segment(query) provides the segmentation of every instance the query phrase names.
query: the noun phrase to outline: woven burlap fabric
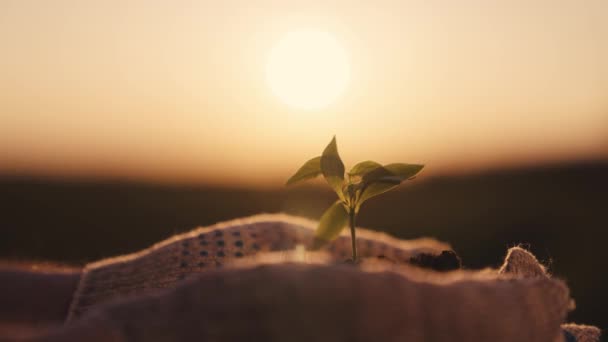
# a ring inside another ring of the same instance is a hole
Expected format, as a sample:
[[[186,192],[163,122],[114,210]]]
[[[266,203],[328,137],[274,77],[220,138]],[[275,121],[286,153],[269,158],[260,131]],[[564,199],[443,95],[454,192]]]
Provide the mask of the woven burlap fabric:
[[[542,277],[551,277],[545,268],[531,252],[519,247],[514,247],[509,250],[503,264],[499,270],[500,274],[512,274],[527,278]],[[600,339],[601,331],[597,327],[585,325],[580,325],[572,323],[562,324],[562,328],[565,333],[565,338],[579,342],[598,342]],[[574,301],[570,300],[569,309],[574,309]]]
[[[454,272],[439,274],[398,265],[375,264],[358,267],[347,265],[291,264],[280,263],[210,271],[186,280],[174,288],[112,303],[93,309],[61,331],[37,340],[42,341],[110,340],[126,341],[368,341],[556,341],[560,334],[560,324],[565,318],[569,299],[568,290],[562,281],[545,278],[524,278],[498,275],[494,272]]]
[[[568,324],[563,324],[562,326],[563,330],[572,336],[576,342],[596,342],[600,341],[601,332],[600,329],[594,326],[584,325],[570,323]]]
[[[518,247],[510,250],[500,270],[462,271],[439,273],[408,266],[407,261],[421,252],[436,254],[450,246],[433,240],[399,241],[385,235],[359,230],[359,247],[364,260],[360,266],[338,264],[350,254],[349,236],[341,237],[318,254],[270,252],[292,250],[296,245],[311,246],[313,229],[316,223],[283,215],[263,215],[227,222],[174,237],[139,253],[101,261],[86,266],[71,305],[69,322],[62,329],[32,340],[39,341],[174,341],[181,340],[226,341],[564,341],[564,330],[579,341],[600,341],[597,328],[569,324],[560,327],[572,305],[566,285],[560,280],[551,278],[533,255]]]
[[[313,235],[317,222],[281,214],[266,214],[221,223],[175,236],[138,253],[107,259],[87,265],[84,270],[68,314],[68,321],[80,315],[90,307],[115,298],[143,294],[159,289],[172,287],[188,276],[228,265],[236,261],[269,252],[293,250],[298,244],[308,249],[313,245]],[[422,253],[437,254],[444,250],[450,249],[450,245],[431,239],[421,239],[405,241],[392,238],[388,235],[358,228],[358,238],[359,254],[362,258],[381,257],[396,262],[408,262],[410,258]],[[351,245],[350,236],[344,233],[337,239],[322,248],[334,259],[342,261],[351,255]]]

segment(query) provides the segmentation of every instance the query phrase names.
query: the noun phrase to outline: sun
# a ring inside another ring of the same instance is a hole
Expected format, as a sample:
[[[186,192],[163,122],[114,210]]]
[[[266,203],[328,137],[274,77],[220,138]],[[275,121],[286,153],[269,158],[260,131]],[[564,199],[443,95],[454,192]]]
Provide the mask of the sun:
[[[336,39],[329,33],[317,30],[306,29],[286,33],[271,50],[266,67],[266,78],[269,86],[274,94],[284,103],[295,108],[307,110],[319,109],[327,106],[334,102],[346,89],[350,79],[350,68],[349,59],[345,50],[341,47]]]

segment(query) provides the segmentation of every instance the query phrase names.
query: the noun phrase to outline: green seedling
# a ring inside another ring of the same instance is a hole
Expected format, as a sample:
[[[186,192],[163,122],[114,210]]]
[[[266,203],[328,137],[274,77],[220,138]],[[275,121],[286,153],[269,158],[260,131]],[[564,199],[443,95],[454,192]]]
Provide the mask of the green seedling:
[[[412,179],[425,165],[397,163],[382,165],[373,161],[364,161],[357,164],[345,175],[345,167],[338,153],[335,136],[321,155],[308,161],[286,182],[287,186],[302,181],[314,178],[322,174],[327,182],[340,198],[333,205],[324,212],[315,233],[315,239],[321,243],[331,241],[339,236],[345,225],[349,224],[352,242],[352,261],[357,262],[356,230],[355,232],[356,218],[361,206],[366,200],[388,191],[396,187],[404,181]]]

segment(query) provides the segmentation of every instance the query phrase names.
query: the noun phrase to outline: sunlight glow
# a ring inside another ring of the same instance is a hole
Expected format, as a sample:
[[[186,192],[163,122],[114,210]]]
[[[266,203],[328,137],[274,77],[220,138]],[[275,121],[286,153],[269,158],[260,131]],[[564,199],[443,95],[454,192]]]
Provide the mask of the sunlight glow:
[[[287,33],[272,49],[268,60],[266,72],[267,81],[273,93],[284,103],[295,108],[308,110],[319,109],[327,106],[336,100],[345,90],[350,79],[350,68],[348,56],[338,43],[332,36],[325,32],[314,30],[301,30]]]

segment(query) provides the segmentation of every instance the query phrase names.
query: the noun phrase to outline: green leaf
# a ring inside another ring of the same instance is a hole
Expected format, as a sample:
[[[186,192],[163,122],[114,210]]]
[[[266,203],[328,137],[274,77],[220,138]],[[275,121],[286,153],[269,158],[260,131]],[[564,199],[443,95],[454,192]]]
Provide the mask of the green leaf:
[[[339,199],[331,207],[326,210],[320,219],[318,228],[315,232],[315,238],[324,241],[330,241],[338,237],[343,228],[348,223],[349,217],[348,213]]]
[[[348,172],[350,176],[362,176],[367,173],[377,168],[382,167],[382,165],[376,162],[367,160],[369,161],[364,161],[357,164]]]
[[[308,161],[286,182],[286,186],[292,185],[292,184],[309,179],[314,178],[321,174],[321,169],[320,165],[321,157],[319,156]]]
[[[393,174],[399,177],[403,180],[406,180],[414,176],[418,173],[423,169],[424,165],[416,164],[392,163],[394,164],[388,164],[383,167],[388,170]]]
[[[393,182],[382,182],[380,181],[367,185],[362,192],[362,194],[359,199],[357,205],[357,211],[360,206],[367,200],[390,190],[398,186],[400,182],[395,183]]]
[[[344,180],[345,167],[338,153],[335,135],[332,140],[323,152],[320,162],[321,171],[326,180],[342,200],[344,200],[344,196],[342,191],[342,187]]]
[[[380,166],[363,175],[361,181],[364,185],[369,184],[376,182],[381,182],[394,183],[398,184],[401,182],[401,178],[392,172],[384,166]]]
[[[418,173],[425,165],[413,164],[393,163],[377,168],[363,175],[361,183],[363,184],[361,195],[356,206],[357,210],[363,202],[371,198],[388,191],[394,188],[405,180],[409,179]]]
[[[378,167],[364,174],[362,178],[362,182],[366,183],[370,183],[378,181],[391,183],[392,182],[401,182],[412,177],[418,173],[424,166],[423,165],[413,164],[394,163],[383,166]]]

